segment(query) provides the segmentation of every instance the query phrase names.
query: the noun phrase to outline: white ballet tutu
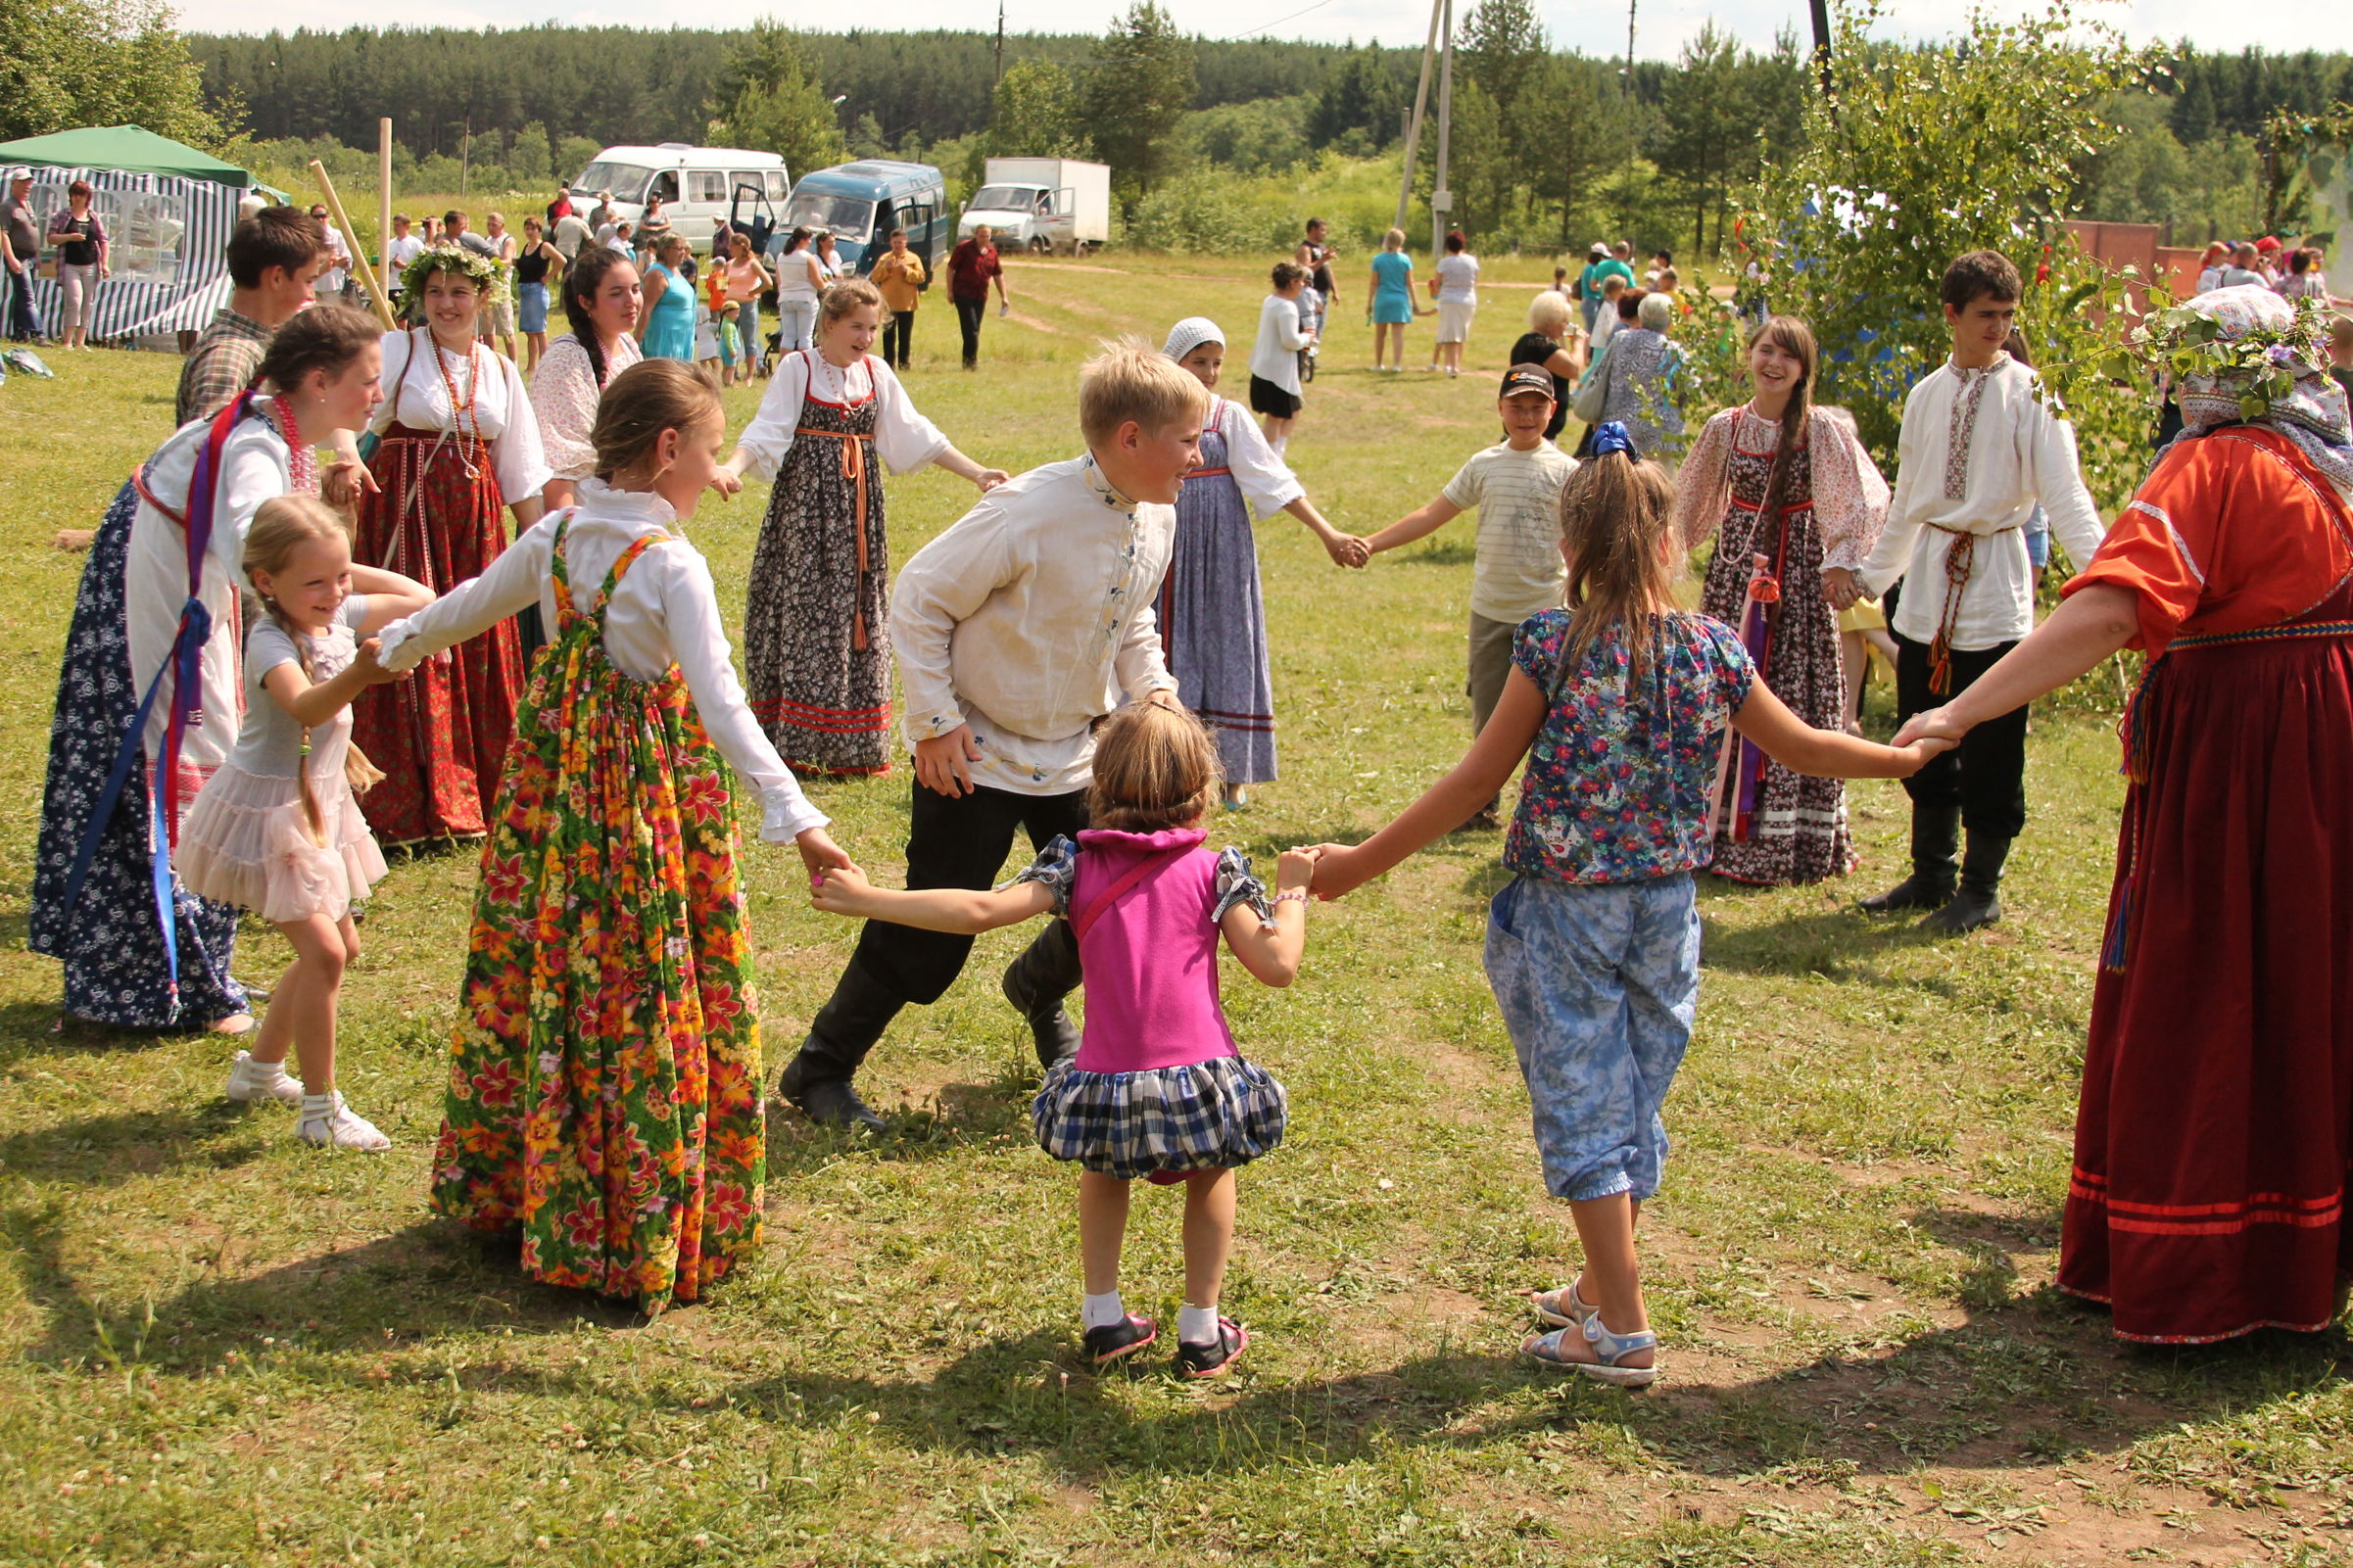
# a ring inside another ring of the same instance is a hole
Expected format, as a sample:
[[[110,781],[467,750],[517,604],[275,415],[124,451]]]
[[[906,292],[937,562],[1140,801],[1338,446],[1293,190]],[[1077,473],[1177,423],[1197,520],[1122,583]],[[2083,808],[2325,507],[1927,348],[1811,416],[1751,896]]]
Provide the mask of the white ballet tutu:
[[[310,834],[295,778],[254,775],[231,764],[220,766],[197,796],[184,820],[175,858],[182,884],[203,897],[252,911],[275,925],[318,914],[340,921],[386,872],[386,864],[341,771],[313,782],[324,829],[322,845]]]

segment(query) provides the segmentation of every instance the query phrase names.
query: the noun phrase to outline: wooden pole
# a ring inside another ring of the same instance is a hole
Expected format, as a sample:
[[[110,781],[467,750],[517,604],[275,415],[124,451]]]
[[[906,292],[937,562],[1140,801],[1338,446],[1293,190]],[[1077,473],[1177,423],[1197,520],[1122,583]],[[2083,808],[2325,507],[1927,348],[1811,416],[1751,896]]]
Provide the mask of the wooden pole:
[[[1450,176],[1451,91],[1454,58],[1454,39],[1452,18],[1452,0],[1440,0],[1444,15],[1444,32],[1441,56],[1432,206],[1433,230],[1432,255],[1434,268],[1437,258],[1444,254],[1444,239],[1453,203],[1449,182]]]
[[[362,248],[350,240],[354,230],[329,175],[319,160],[312,160],[309,166],[334,220],[346,236],[353,266],[358,273],[387,333],[398,329],[387,296]]]
[[[1415,104],[1407,133],[1403,177],[1393,226],[1402,229],[1406,221],[1418,147],[1418,141],[1426,108],[1443,0],[1433,0],[1429,31],[1420,70]]]
[[[391,281],[388,268],[389,246],[392,238],[393,185],[392,175],[393,120],[388,117],[379,119],[379,239],[378,258],[387,264],[387,270],[378,276],[389,288]]]

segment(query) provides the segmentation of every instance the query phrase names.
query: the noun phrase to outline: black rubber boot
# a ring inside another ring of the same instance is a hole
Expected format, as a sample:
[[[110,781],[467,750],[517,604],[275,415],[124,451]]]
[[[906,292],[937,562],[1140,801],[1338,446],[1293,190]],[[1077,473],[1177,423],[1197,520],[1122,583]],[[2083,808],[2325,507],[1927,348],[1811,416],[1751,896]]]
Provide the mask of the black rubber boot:
[[[1958,872],[1956,857],[1960,836],[1960,814],[1959,808],[1913,806],[1911,847],[1913,870],[1909,877],[1886,892],[1859,900],[1859,907],[1868,913],[1881,914],[1919,909],[1939,910],[1953,897]]]
[[[1062,1004],[1082,977],[1074,934],[1068,921],[1056,920],[1004,971],[1001,987],[1006,999],[1027,1021],[1032,1032],[1034,1050],[1042,1069],[1050,1069],[1058,1060],[1077,1054],[1081,1034]]]
[[[817,1123],[840,1127],[856,1126],[877,1133],[887,1130],[885,1121],[857,1096],[851,1081],[855,1071],[902,1005],[901,999],[869,976],[854,961],[843,972],[831,998],[814,1018],[806,1040],[779,1078],[778,1093]]]
[[[2012,840],[1973,832],[1969,834],[1957,891],[1950,900],[1921,923],[1923,928],[1939,935],[1959,935],[1999,921],[2003,913],[1996,893]]]

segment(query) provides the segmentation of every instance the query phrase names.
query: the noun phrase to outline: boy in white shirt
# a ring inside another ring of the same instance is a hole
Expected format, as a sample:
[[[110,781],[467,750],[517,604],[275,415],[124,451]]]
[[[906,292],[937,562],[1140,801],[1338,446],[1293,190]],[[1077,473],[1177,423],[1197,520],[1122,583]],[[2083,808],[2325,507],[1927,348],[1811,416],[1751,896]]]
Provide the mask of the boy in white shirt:
[[[1273,292],[1265,299],[1251,356],[1250,405],[1261,417],[1262,432],[1277,457],[1282,456],[1303,402],[1298,356],[1315,339],[1315,333],[1303,324],[1300,302],[1308,281],[1307,270],[1293,261],[1277,261],[1272,271]]]
[[[1080,369],[1079,417],[1087,454],[1040,466],[1000,485],[907,562],[894,588],[888,624],[905,693],[904,732],[915,756],[906,885],[987,889],[1001,871],[1018,828],[1035,849],[1086,828],[1094,726],[1123,700],[1176,702],[1152,607],[1171,555],[1178,484],[1197,463],[1208,396],[1198,380],[1139,341],[1123,340]],[[901,1006],[936,1002],[961,971],[973,939],[872,920],[778,1091],[816,1121],[882,1130],[884,1123],[855,1093],[850,1078]],[[1069,923],[1056,920],[1003,974],[1003,992],[1030,1022],[1041,1067],[1077,1050],[1079,1035],[1061,1003],[1082,978]]]
[[[2073,429],[2039,395],[2036,373],[2004,352],[2023,286],[2014,263],[1996,252],[1980,251],[1957,258],[1945,274],[1941,295],[1954,349],[1948,361],[1914,386],[1906,399],[1893,501],[1877,546],[1859,573],[1825,570],[1823,588],[1837,609],[1884,593],[1900,576],[1904,587],[1890,629],[1897,644],[1898,720],[1942,705],[1984,674],[2033,629],[2035,577],[2023,528],[2040,503],[2052,533],[2079,566],[2092,559],[2105,529],[2080,474]],[[1887,892],[1861,901],[1872,912],[1931,909],[1925,927],[1956,935],[1999,920],[1998,883],[2011,842],[2026,823],[2024,773],[2028,709],[2023,706],[1974,729],[1956,749],[1940,754],[1903,784],[1913,805],[1911,876]],[[1965,826],[1968,855],[1957,867],[1953,856]]]
[[[1513,635],[1526,618],[1561,605],[1567,572],[1561,551],[1560,497],[1576,462],[1543,435],[1555,404],[1552,377],[1540,367],[1522,364],[1504,375],[1498,401],[1507,440],[1472,456],[1434,499],[1370,537],[1366,544],[1375,553],[1423,538],[1470,508],[1479,511],[1469,610],[1466,692],[1470,701],[1474,736],[1491,716],[1511,671]],[[1497,825],[1493,801],[1465,826],[1491,829]]]

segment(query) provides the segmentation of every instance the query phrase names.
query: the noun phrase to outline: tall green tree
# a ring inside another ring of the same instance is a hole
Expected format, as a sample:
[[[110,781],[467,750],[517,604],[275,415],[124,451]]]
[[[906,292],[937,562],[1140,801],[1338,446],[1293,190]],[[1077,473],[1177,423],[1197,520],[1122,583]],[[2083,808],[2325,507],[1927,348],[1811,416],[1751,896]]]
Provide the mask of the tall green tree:
[[[1197,90],[1196,56],[1193,42],[1178,30],[1172,15],[1153,0],[1136,0],[1098,45],[1080,96],[1097,156],[1111,166],[1113,181],[1132,198],[1176,166],[1183,151],[1176,132]]]
[[[1740,52],[1733,38],[1708,22],[1684,45],[1676,72],[1668,79],[1660,107],[1663,133],[1654,153],[1660,170],[1680,183],[1694,215],[1694,252],[1706,255],[1709,218],[1716,218],[1720,246],[1723,212],[1735,177],[1754,162],[1753,152],[1759,128],[1754,109],[1745,92]]]
[[[848,150],[832,102],[806,64],[793,32],[776,24],[762,22],[753,25],[748,43],[738,52],[736,69],[723,80],[706,128],[713,143],[779,153],[792,173],[844,162]]]
[[[1026,60],[1009,67],[996,85],[990,118],[982,140],[987,155],[1085,158],[1092,155],[1095,149],[1080,111],[1077,89],[1068,70],[1050,61]]]
[[[0,139],[15,139],[87,124],[137,123],[157,133],[208,149],[221,145],[239,114],[235,95],[223,93],[225,115],[207,105],[201,71],[175,27],[173,13],[162,0],[0,0]]]
[[[1348,52],[1328,65],[1313,94],[1304,128],[1311,146],[1319,150],[1333,146],[1355,157],[1369,154],[1390,145],[1402,136],[1401,114],[1411,106],[1413,85],[1387,53],[1374,46]]]

